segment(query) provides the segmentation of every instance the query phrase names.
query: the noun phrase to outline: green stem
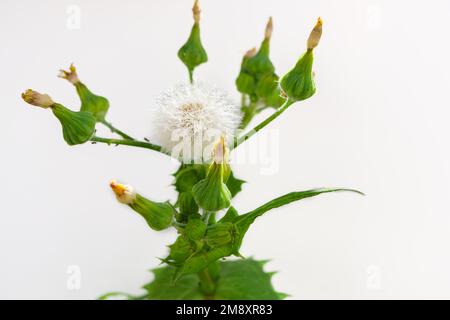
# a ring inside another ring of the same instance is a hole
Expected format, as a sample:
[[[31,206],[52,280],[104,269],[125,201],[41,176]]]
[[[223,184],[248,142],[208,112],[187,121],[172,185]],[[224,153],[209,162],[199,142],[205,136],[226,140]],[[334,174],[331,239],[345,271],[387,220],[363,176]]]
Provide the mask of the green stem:
[[[146,142],[133,140],[121,139],[116,139],[106,138],[95,136],[90,139],[93,142],[105,143],[109,145],[126,145],[136,147],[144,148],[160,152],[168,155],[167,153],[163,152],[161,146],[156,145]]]
[[[128,140],[136,140],[122,131],[116,128],[110,123],[105,120],[103,120],[100,122],[111,130],[111,132],[112,132],[117,134]]]
[[[189,80],[192,85],[194,81],[193,78],[193,68],[192,70],[190,69],[188,70],[189,76]]]
[[[206,267],[198,273],[198,274],[200,281],[200,287],[202,291],[205,295],[206,299],[210,299],[213,295],[215,291],[215,286],[216,286],[215,282],[208,269],[208,267]]]
[[[235,148],[247,140],[278,117],[279,116],[290,106],[295,102],[291,100],[287,99],[282,106],[278,109],[270,116],[252,129],[242,136],[238,138],[235,139],[234,144],[232,148],[233,149]]]

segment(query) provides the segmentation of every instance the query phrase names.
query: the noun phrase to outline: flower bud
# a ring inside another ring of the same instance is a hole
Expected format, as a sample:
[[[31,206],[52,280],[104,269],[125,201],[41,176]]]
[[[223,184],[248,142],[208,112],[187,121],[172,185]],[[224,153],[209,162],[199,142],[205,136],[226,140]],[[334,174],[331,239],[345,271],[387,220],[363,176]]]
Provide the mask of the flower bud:
[[[209,168],[205,179],[202,180],[193,186],[192,191],[195,200],[200,207],[208,211],[217,211],[229,207],[232,196],[230,191],[225,184],[230,174],[230,169],[228,163],[228,152],[225,145],[224,138],[221,138],[214,148],[213,161]]]
[[[120,184],[113,180],[110,185],[115,194],[119,202],[126,204],[143,217],[151,228],[157,231],[165,229],[171,226],[175,211],[173,207],[168,202],[162,203],[154,202],[146,198],[135,192],[131,186]]]
[[[253,100],[257,100],[257,98],[263,98],[271,95],[275,88],[276,90],[278,77],[274,71],[275,69],[269,57],[270,47],[270,41],[273,29],[273,25],[272,18],[270,18],[267,24],[265,32],[265,36],[258,51],[254,49],[249,51],[244,55],[241,66],[241,69],[236,82],[237,89],[242,93],[250,95]]]
[[[191,240],[196,241],[202,239],[206,231],[207,226],[205,222],[203,222],[200,216],[201,215],[194,215],[190,217],[187,223],[184,231],[186,236]]]
[[[198,213],[199,208],[193,197],[191,192],[183,192],[179,194],[178,201],[178,206],[180,214],[182,217],[186,217],[190,215]],[[185,219],[180,219],[183,220]]]
[[[109,101],[104,97],[93,94],[87,87],[87,86],[80,81],[76,71],[75,65],[71,64],[69,70],[70,71],[60,70],[59,77],[67,80],[74,85],[80,98],[81,102],[81,111],[91,112],[95,117],[98,122],[104,121],[109,108]]]
[[[236,229],[233,223],[229,222],[222,222],[211,226],[207,231],[205,236],[206,244],[211,247],[216,247],[225,245],[233,242],[235,237]]]
[[[208,58],[207,54],[201,42],[199,20],[200,22],[200,9],[198,4],[198,0],[196,0],[192,9],[194,18],[194,24],[191,30],[190,36],[185,44],[179,49],[178,54],[179,59],[185,64],[188,69],[191,83],[193,79],[193,72],[196,67],[203,63],[207,62]]]
[[[312,31],[307,43],[307,51],[299,60],[293,69],[286,74],[280,81],[280,85],[283,91],[291,101],[299,101],[304,100],[312,96],[316,90],[312,69],[313,63],[313,48],[317,46],[322,32],[322,20],[319,18],[316,25]]]
[[[84,143],[92,137],[95,131],[95,124],[96,122],[94,117],[91,113],[82,111],[76,112],[70,110],[58,103],[56,103],[46,94],[41,94],[38,92],[29,89],[21,95],[22,97],[27,103],[44,108],[50,108],[55,116],[60,121],[62,128],[64,140],[70,145],[75,145]]]
[[[81,111],[77,112],[72,111],[59,104],[54,104],[52,108],[53,114],[57,117],[60,122],[62,126],[64,140],[70,145],[75,145],[84,143],[88,141],[94,135],[95,131],[95,125],[96,121],[94,116],[90,113]]]

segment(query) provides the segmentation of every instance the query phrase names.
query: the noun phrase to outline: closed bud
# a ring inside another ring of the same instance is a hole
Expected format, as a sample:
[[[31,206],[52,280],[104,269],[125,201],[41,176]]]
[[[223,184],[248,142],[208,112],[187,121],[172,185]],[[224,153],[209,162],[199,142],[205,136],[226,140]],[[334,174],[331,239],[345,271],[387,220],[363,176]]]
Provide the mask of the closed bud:
[[[219,223],[213,225],[207,230],[205,238],[206,244],[211,247],[216,247],[225,245],[234,242],[236,232],[237,232],[235,227],[233,223],[227,222]]]
[[[110,185],[116,196],[119,202],[126,204],[143,217],[151,228],[157,231],[165,229],[171,226],[175,211],[173,207],[169,203],[165,202],[164,203],[154,202],[146,198],[135,192],[131,186],[125,185],[112,181]]]
[[[254,99],[270,96],[277,86],[278,77],[274,71],[275,69],[269,57],[270,49],[270,41],[273,29],[273,22],[271,17],[266,25],[265,36],[258,51],[255,49],[248,51],[244,56],[241,65],[241,69],[236,82],[237,89],[242,93],[250,95]]]
[[[189,215],[198,213],[199,208],[192,195],[191,192],[183,192],[179,194],[178,201],[178,205],[179,211],[182,217],[185,217]],[[180,219],[183,220],[185,219]]]
[[[312,31],[307,43],[307,51],[299,60],[293,69],[290,71],[281,79],[280,84],[281,88],[286,95],[292,102],[304,100],[314,95],[316,89],[312,69],[314,57],[313,56],[313,50],[319,42],[322,31],[322,20],[319,18],[316,25]]]
[[[232,196],[230,191],[225,184],[230,174],[230,169],[228,163],[228,151],[225,145],[224,138],[221,138],[214,148],[213,161],[208,170],[206,178],[194,185],[192,191],[194,198],[198,205],[205,210],[210,211],[217,211],[229,207]]]
[[[194,241],[196,241],[202,239],[206,231],[207,226],[205,222],[203,222],[200,216],[201,215],[194,215],[190,217],[187,223],[184,231],[186,236],[190,239]]]
[[[64,140],[70,145],[75,145],[84,143],[92,137],[95,131],[95,126],[96,122],[94,116],[90,113],[81,111],[75,112],[68,109],[62,105],[53,101],[47,94],[41,94],[28,88],[28,90],[22,94],[22,98],[28,103],[32,105],[41,107],[46,109],[50,108],[62,126],[63,136]]]
[[[191,30],[190,36],[185,44],[180,48],[178,52],[178,56],[188,69],[191,82],[193,81],[193,72],[196,67],[203,63],[207,62],[208,58],[207,54],[201,42],[199,20],[200,22],[200,9],[198,4],[198,0],[196,0],[193,8],[194,24]]]
[[[98,122],[104,121],[109,108],[109,101],[104,97],[93,94],[88,88],[87,86],[80,81],[74,65],[71,63],[69,71],[61,70],[58,76],[62,78],[67,80],[74,85],[80,98],[81,102],[81,111],[89,112],[93,114]]]
[[[76,112],[68,109],[60,104],[54,104],[52,108],[53,114],[57,117],[61,124],[63,133],[64,140],[70,145],[75,145],[84,143],[91,139],[95,132],[96,119],[91,113],[82,111]]]

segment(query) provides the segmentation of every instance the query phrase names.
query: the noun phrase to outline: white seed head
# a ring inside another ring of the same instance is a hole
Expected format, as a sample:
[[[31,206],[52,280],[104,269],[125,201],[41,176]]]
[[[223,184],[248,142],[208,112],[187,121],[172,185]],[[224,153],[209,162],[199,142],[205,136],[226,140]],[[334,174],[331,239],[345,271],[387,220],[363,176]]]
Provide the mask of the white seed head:
[[[136,192],[135,192],[133,187],[129,185],[125,185],[118,183],[114,180],[110,182],[110,186],[113,191],[115,194],[117,199],[120,203],[127,204],[132,204],[135,200],[136,196]]]
[[[213,147],[222,135],[227,142],[232,141],[241,120],[241,112],[239,106],[233,104],[223,92],[205,84],[197,82],[193,84],[180,84],[163,93],[157,101],[157,107],[155,111],[154,137],[167,153],[171,153],[173,157],[177,158],[185,162],[193,161],[197,163],[208,162],[211,158]]]

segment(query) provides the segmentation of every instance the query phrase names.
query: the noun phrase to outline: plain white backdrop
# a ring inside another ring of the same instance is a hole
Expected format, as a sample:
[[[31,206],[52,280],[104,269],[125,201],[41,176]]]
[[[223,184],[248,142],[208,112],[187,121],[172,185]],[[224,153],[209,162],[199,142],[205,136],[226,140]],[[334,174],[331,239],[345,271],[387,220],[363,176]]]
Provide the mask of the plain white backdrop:
[[[271,144],[275,170],[263,172],[268,163],[253,162],[234,166],[235,174],[249,182],[235,200],[235,207],[243,213],[287,192],[318,187],[351,187],[365,191],[366,197],[342,193],[324,195],[275,210],[258,220],[246,237],[241,253],[260,259],[272,259],[266,269],[280,271],[274,278],[275,287],[295,299],[336,298],[450,298],[450,190],[449,111],[450,49],[447,32],[450,28],[450,3],[446,1],[414,1],[348,0],[344,1],[246,0],[202,0],[202,40],[209,56],[209,62],[196,70],[196,78],[222,86],[238,103],[239,97],[234,86],[243,53],[262,41],[264,26],[269,16],[273,16],[274,26],[271,57],[280,75],[291,68],[305,48],[305,41],[318,16],[324,20],[324,35],[315,55],[317,93],[313,98],[293,106],[259,135],[261,139],[279,136],[278,143]],[[104,0],[43,1],[3,0],[0,5],[0,126],[1,130],[0,185],[0,298],[91,299],[109,291],[143,292],[139,287],[152,279],[148,269],[157,266],[175,236],[173,232],[152,232],[141,218],[116,202],[107,184],[113,177],[132,184],[141,192],[155,200],[174,199],[171,175],[178,165],[164,156],[147,150],[99,145],[67,146],[62,139],[58,122],[48,112],[25,105],[19,94],[29,87],[48,93],[55,99],[75,109],[80,105],[73,87],[56,76],[58,70],[74,62],[82,79],[94,92],[108,97],[111,103],[109,121],[138,137],[148,136],[152,130],[151,112],[155,96],[175,83],[188,80],[186,70],[175,54],[187,38],[192,23],[191,0],[108,1]],[[81,274],[79,286],[70,286],[71,275]],[[257,143],[256,138],[238,153]],[[262,120],[268,113],[259,115],[255,122]],[[73,21],[78,9],[80,19]]]

